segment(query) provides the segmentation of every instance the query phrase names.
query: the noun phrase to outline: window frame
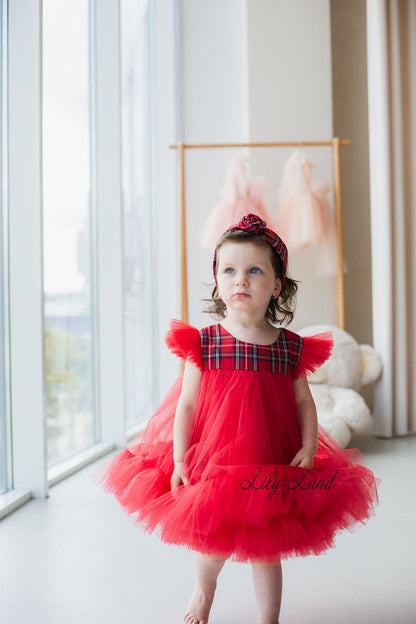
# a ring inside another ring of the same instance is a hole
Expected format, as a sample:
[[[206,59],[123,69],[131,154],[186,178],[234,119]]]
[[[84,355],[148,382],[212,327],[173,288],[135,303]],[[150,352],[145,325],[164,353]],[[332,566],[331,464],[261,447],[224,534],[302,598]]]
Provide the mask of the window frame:
[[[123,387],[123,345],[121,199],[120,160],[120,41],[119,0],[96,3],[96,44],[93,52],[97,83],[97,93],[92,114],[96,114],[96,133],[94,137],[92,158],[94,174],[96,219],[100,225],[96,237],[97,259],[97,374],[99,378],[100,429],[97,434],[99,442],[50,475],[47,470],[44,396],[42,205],[42,1],[22,0],[8,3],[8,49],[9,53],[8,94],[8,268],[10,340],[10,433],[9,474],[13,476],[10,492],[0,496],[0,519],[32,498],[46,498],[52,485],[105,455],[116,447],[123,447],[134,432],[126,432]],[[154,20],[155,57],[149,61],[153,64],[152,109],[152,233],[155,264],[154,282],[155,298],[163,304],[156,307],[154,344],[157,391],[156,402],[161,399],[178,372],[178,360],[168,354],[163,339],[170,320],[179,306],[177,270],[172,270],[167,281],[165,275],[159,276],[159,267],[171,267],[177,258],[178,241],[175,152],[167,147],[177,139],[178,38],[179,6],[176,0],[162,2],[151,0]]]
[[[2,467],[0,474],[4,475],[0,483],[0,493],[8,493],[13,487],[11,432],[10,379],[10,343],[8,259],[8,134],[7,130],[8,126],[8,32],[7,28],[8,20],[8,0],[1,0],[0,15],[1,59],[0,108],[0,131],[1,135],[0,174],[2,189],[0,200],[0,234],[1,238],[0,249],[1,256],[0,261],[0,283],[2,291],[0,298],[1,305],[0,318],[0,355],[1,359],[0,374],[0,426],[2,430],[3,445],[0,449],[0,460]]]

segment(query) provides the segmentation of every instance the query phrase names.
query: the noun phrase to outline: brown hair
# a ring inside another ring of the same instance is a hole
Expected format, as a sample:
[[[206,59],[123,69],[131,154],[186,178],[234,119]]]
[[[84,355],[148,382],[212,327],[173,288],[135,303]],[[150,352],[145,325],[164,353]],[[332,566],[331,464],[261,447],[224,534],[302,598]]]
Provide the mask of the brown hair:
[[[297,282],[286,275],[284,278],[281,291],[279,295],[276,299],[271,298],[265,315],[268,320],[273,323],[278,322],[288,325],[293,319],[296,302]],[[224,233],[220,238],[216,246],[216,254],[218,259],[218,252],[222,245],[227,242],[240,243],[238,242],[251,243],[259,247],[266,247],[270,249],[271,255],[270,257],[275,274],[277,278],[282,279],[282,261],[280,257],[274,250],[261,234],[242,230],[231,230]],[[210,303],[202,312],[211,314],[219,319],[225,318],[226,305],[220,297],[216,284],[214,284],[210,299],[201,299]]]

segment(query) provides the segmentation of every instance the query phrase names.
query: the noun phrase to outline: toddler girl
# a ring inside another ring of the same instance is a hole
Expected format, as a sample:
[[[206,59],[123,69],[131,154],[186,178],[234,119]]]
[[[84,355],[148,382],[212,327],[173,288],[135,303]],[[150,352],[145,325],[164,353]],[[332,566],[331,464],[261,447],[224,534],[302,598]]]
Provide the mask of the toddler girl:
[[[207,624],[219,573],[227,559],[251,563],[258,610],[258,624],[278,624],[282,589],[281,559],[320,553],[334,545],[334,534],[369,518],[374,512],[373,505],[378,502],[375,478],[358,449],[342,450],[335,441],[317,422],[316,410],[305,376],[317,369],[330,355],[333,340],[330,333],[303,338],[278,324],[292,321],[297,284],[287,274],[287,249],[282,240],[258,215],[248,214],[224,233],[217,243],[213,263],[215,283],[209,312],[222,321],[200,329],[174,318],[165,340],[171,351],[186,361],[184,372],[179,375],[145,429],[106,465],[100,482],[105,491],[112,492],[128,513],[137,513],[136,523],[149,533],[155,530],[164,542],[186,546],[196,551],[196,585],[184,617],[185,624]]]

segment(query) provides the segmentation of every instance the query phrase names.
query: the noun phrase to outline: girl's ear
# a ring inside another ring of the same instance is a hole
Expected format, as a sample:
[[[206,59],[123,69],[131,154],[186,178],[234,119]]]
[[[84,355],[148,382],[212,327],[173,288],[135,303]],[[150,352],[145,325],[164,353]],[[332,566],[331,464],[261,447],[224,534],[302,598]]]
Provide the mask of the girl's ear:
[[[280,295],[282,288],[282,284],[281,279],[277,278],[275,284],[275,288],[273,292],[273,296],[277,297],[276,298]]]

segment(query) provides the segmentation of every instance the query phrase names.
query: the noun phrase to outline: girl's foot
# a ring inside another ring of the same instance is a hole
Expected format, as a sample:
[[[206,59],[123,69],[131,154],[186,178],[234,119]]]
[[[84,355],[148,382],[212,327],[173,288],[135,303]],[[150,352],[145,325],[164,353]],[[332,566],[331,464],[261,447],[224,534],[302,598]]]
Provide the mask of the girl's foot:
[[[214,596],[215,588],[211,593],[203,592],[197,584],[196,584],[184,618],[185,624],[208,624],[208,619]]]

